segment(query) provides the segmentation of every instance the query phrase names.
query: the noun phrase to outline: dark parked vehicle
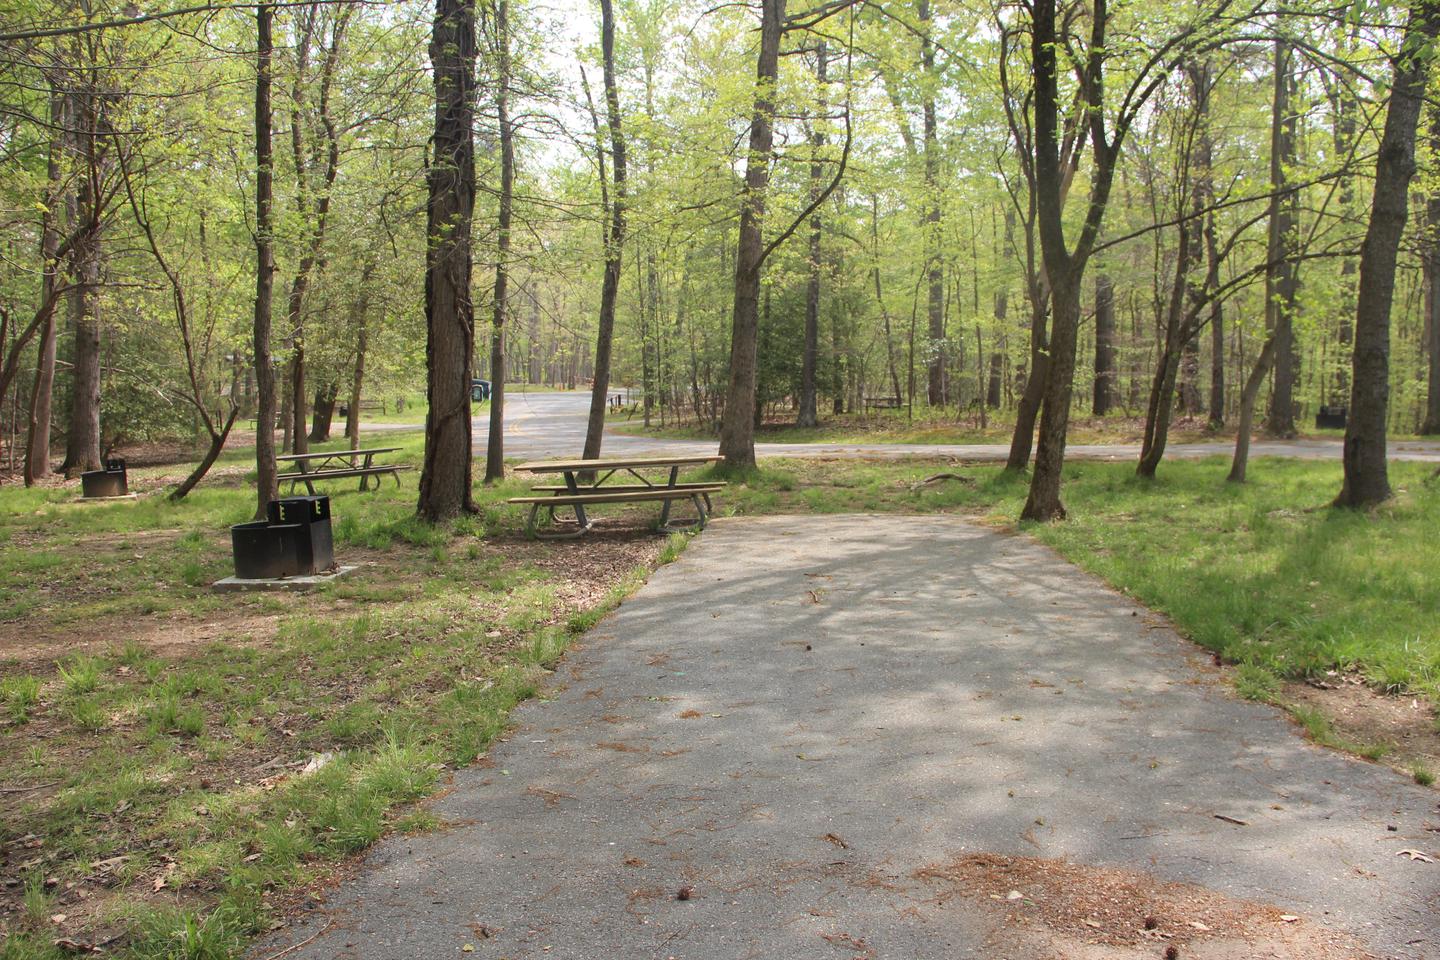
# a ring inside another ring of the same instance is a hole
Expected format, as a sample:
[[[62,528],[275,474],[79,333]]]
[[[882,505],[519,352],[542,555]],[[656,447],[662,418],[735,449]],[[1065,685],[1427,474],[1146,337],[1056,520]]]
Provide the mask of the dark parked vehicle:
[[[470,394],[472,402],[478,403],[489,399],[491,395],[491,383],[487,380],[475,378],[471,382]]]

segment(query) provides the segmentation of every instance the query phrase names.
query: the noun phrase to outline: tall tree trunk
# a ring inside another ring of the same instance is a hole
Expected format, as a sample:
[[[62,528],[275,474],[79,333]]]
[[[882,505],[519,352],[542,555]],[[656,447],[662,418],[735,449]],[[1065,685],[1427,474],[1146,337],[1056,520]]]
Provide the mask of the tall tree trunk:
[[[289,402],[287,408],[290,418],[288,429],[293,453],[308,453],[308,439],[305,357],[303,331],[297,331],[302,335],[294,338],[292,342],[292,351],[287,382],[288,398]]]
[[[918,15],[921,22],[921,60],[923,91],[923,128],[924,182],[929,206],[926,215],[927,280],[928,284],[927,309],[928,331],[927,370],[928,374],[927,393],[929,405],[938,407],[946,404],[946,354],[943,273],[940,247],[941,237],[941,209],[938,180],[939,158],[938,127],[935,101],[937,81],[935,73],[934,48],[931,38],[932,23],[929,0],[919,0]]]
[[[1242,390],[1239,407],[1236,441],[1231,468],[1227,480],[1231,482],[1242,483],[1246,481],[1249,451],[1255,409],[1259,392],[1272,366],[1276,348],[1276,341],[1272,334],[1266,341],[1253,369]]]
[[[1440,434],[1440,191],[1433,188],[1426,205],[1426,227],[1422,249],[1422,261],[1425,283],[1425,342],[1423,346],[1427,357],[1427,388],[1425,412],[1420,431],[1424,435]],[[1440,157],[1440,110],[1432,106],[1430,110],[1429,136],[1431,157]]]
[[[1116,375],[1115,349],[1116,327],[1113,288],[1109,277],[1102,273],[1097,275],[1095,287],[1095,350],[1092,412],[1095,417],[1105,417],[1114,406]]]
[[[762,0],[762,20],[755,89],[754,114],[750,128],[745,187],[742,195],[736,260],[730,362],[730,380],[722,424],[719,452],[729,466],[744,469],[755,467],[754,422],[757,413],[756,394],[760,284],[764,253],[762,240],[773,140],[774,88],[778,72],[779,50],[785,15],[785,0]]]
[[[1268,261],[1272,267],[1267,276],[1267,304],[1271,329],[1275,338],[1274,378],[1266,432],[1275,437],[1287,438],[1295,436],[1294,389],[1298,374],[1299,360],[1294,333],[1294,319],[1298,289],[1298,268],[1293,256],[1296,244],[1294,233],[1298,225],[1298,190],[1292,187],[1290,171],[1295,164],[1298,120],[1291,102],[1296,92],[1292,48],[1285,40],[1278,40],[1275,45],[1274,90],[1271,150],[1271,175],[1272,199]]]
[[[436,102],[432,160],[428,173],[426,293],[427,337],[427,397],[426,440],[417,511],[421,518],[435,523],[472,510],[472,429],[469,394],[474,343],[474,309],[470,290],[472,266],[472,223],[475,187],[473,130],[476,47],[473,0],[437,0],[430,49]],[[495,423],[492,418],[492,445],[496,446]],[[494,385],[503,391],[503,380]]]
[[[1338,159],[1343,165],[1338,187],[1338,200],[1342,217],[1351,218],[1355,212],[1355,177],[1354,173],[1358,104],[1352,88],[1348,84],[1345,77],[1338,77],[1334,86],[1333,110],[1335,151]],[[1341,262],[1339,293],[1337,297],[1339,353],[1348,356],[1353,345],[1353,323],[1355,308],[1357,263],[1354,257],[1346,255]],[[1350,387],[1348,370],[1344,362],[1337,365],[1335,385],[1329,402],[1338,403],[1349,394]],[[1344,46],[1344,53],[1347,57],[1352,53],[1359,27],[1353,26]]]
[[[1182,159],[1181,183],[1186,188],[1189,217],[1177,225],[1178,242],[1163,339],[1149,399],[1142,450],[1136,471],[1140,477],[1153,478],[1165,452],[1178,379],[1181,384],[1179,399],[1186,413],[1196,412],[1198,402],[1198,319],[1209,298],[1212,281],[1218,279],[1207,273],[1203,282],[1193,280],[1193,273],[1205,252],[1204,228],[1206,216],[1212,205],[1211,152],[1202,132],[1207,128],[1210,83],[1208,63],[1187,65],[1196,123],[1191,149]]]
[[[1223,302],[1217,297],[1212,300],[1210,307],[1211,357],[1208,425],[1213,430],[1218,430],[1224,426],[1226,397],[1225,374],[1225,344]],[[1207,261],[1207,275],[1218,277],[1220,268],[1215,229],[1215,216],[1213,210],[1207,215],[1204,230]]]
[[[314,398],[311,427],[308,439],[312,444],[329,441],[333,421],[333,417],[339,394],[339,385],[337,381],[322,384],[317,390]]]
[[[485,482],[491,483],[504,478],[504,424],[505,324],[508,308],[508,283],[515,160],[509,106],[511,67],[508,27],[508,0],[500,0],[496,8],[495,29],[499,71],[496,98],[496,112],[501,151],[501,178],[497,230],[496,266],[491,334],[491,363],[494,376],[492,380],[486,461]],[[532,334],[530,347],[533,352],[535,338]],[[469,372],[465,377],[468,392]]]
[[[1016,421],[1005,470],[1010,471],[1024,471],[1028,466],[1034,438],[1035,426],[1045,394],[1045,383],[1048,375],[1051,352],[1047,337],[1047,313],[1053,304],[1053,293],[1045,290],[1045,299],[1037,301],[1032,297],[1030,303],[1031,313],[1029,361],[1025,383],[1016,410]]]
[[[818,425],[817,386],[819,350],[819,321],[822,271],[822,217],[818,208],[811,218],[810,229],[800,396],[796,424],[800,427],[814,427]],[[828,112],[828,104],[825,89],[827,78],[827,46],[823,40],[817,46],[815,75],[819,91],[817,116],[811,127],[810,199],[813,204],[823,188],[823,168],[821,155],[826,145],[826,138],[822,125]]]
[[[257,70],[255,114],[256,202],[256,290],[253,324],[253,355],[258,399],[256,451],[257,477],[257,519],[266,517],[268,502],[278,497],[278,486],[274,432],[276,413],[276,389],[271,347],[272,302],[275,265],[273,242],[272,58],[273,54],[272,30],[274,3],[262,1],[257,7]]]
[[[53,391],[58,337],[52,309],[48,310],[39,333],[36,372],[30,402],[23,482],[28,486],[51,475],[50,457]],[[50,119],[54,129],[48,154],[46,210],[42,217],[41,255],[42,265],[41,303],[53,303],[59,282],[58,252],[60,241],[57,219],[62,206],[60,196],[62,185],[61,163],[62,137],[60,132],[65,126],[65,97],[52,86],[50,98]]]
[[[362,270],[358,295],[352,306],[352,318],[356,333],[355,357],[347,406],[345,434],[352,450],[360,447],[360,407],[362,399],[369,340],[368,320],[371,291],[371,282],[376,264],[374,259],[367,259]]]
[[[312,6],[296,51],[297,67],[292,87],[291,142],[296,183],[296,205],[301,216],[305,218],[309,236],[291,285],[287,305],[287,339],[292,345],[289,385],[289,429],[295,453],[305,453],[313,436],[307,436],[307,404],[305,326],[305,305],[313,274],[325,266],[324,244],[333,187],[338,172],[339,144],[337,128],[331,115],[331,92],[352,7],[346,6],[340,9],[321,68],[318,113],[326,138],[326,148],[317,184],[310,183],[316,159],[306,143],[304,93],[311,37],[317,13]]]
[[[993,313],[996,323],[997,347],[991,356],[985,402],[988,407],[998,410],[1002,401],[1004,366],[1007,338],[1005,331],[1008,312],[1008,285],[1002,281],[995,290]],[[1005,219],[1003,262],[1010,263],[1015,259],[1014,229],[1016,220],[1014,210],[1006,206]]]
[[[98,227],[72,246],[70,265],[73,287],[68,296],[73,338],[70,420],[64,469],[67,476],[72,478],[85,471],[98,470],[101,465],[100,406],[101,380],[101,324],[99,314],[102,248],[101,234]],[[77,218],[99,223],[99,211],[104,201],[100,198],[99,104],[93,87],[82,83],[82,88],[74,93],[71,114],[80,171],[76,194]]]
[[[592,392],[583,457],[587,459],[599,458],[601,450],[611,371],[615,309],[622,272],[622,261],[626,230],[626,152],[614,62],[614,40],[615,24],[612,0],[601,0],[603,77],[615,194],[609,200],[609,225],[605,240],[605,260],[596,343]],[[602,194],[605,189],[604,149],[596,119],[596,145]]]
[[[1440,31],[1440,5],[1433,0],[1415,0],[1396,67],[1377,160],[1371,215],[1360,257],[1350,409],[1344,443],[1344,480],[1336,505],[1360,508],[1378,503],[1390,497],[1386,443],[1389,385],[1390,317],[1398,246],[1406,224],[1408,190],[1415,171],[1415,135],[1428,76],[1429,50]]]
[[[1077,338],[1080,315],[1080,291],[1077,278],[1066,277],[1064,281],[1055,283],[1052,288],[1052,311],[1050,354],[1042,382],[1044,386],[1039,435],[1030,490],[1021,514],[1023,519],[1045,521],[1065,518],[1066,512],[1060,498],[1061,478],[1073,387]]]
[[[896,360],[896,351],[890,314],[884,300],[882,288],[878,228],[878,195],[871,195],[872,216],[872,254],[873,262],[872,275],[876,300],[882,315],[885,339],[887,366],[890,378],[892,393],[897,402],[903,395]]]
[[[1055,0],[1036,0],[1031,6],[1030,46],[1034,95],[1034,192],[1039,236],[1045,271],[1051,287],[1050,355],[1045,374],[1044,395],[1035,462],[1022,519],[1045,522],[1066,517],[1061,487],[1076,362],[1081,290],[1084,272],[1103,221],[1127,121],[1120,119],[1113,142],[1107,133],[1104,103],[1077,104],[1085,113],[1093,162],[1089,200],[1073,249],[1066,244],[1064,217],[1066,182],[1073,167],[1064,160],[1058,120],[1059,82],[1057,67],[1058,38]],[[1093,97],[1103,94],[1108,18],[1107,0],[1092,0],[1090,39],[1084,69],[1086,80],[1083,88]]]

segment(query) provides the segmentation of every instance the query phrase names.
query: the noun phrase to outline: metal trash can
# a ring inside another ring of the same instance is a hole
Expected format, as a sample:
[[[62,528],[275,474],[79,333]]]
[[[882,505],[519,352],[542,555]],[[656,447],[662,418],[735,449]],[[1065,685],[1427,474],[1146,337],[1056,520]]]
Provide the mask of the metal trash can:
[[[300,572],[307,575],[327,571],[335,566],[329,497],[321,495],[284,498],[268,502],[267,515],[272,525],[294,525],[300,527],[300,542],[297,558]]]
[[[308,539],[299,524],[276,525],[264,520],[232,525],[232,550],[236,577],[242,579],[280,579],[301,573],[299,557],[302,542]]]
[[[104,469],[96,471],[88,471],[81,474],[82,488],[82,496],[87,499],[92,498],[121,497],[128,495],[128,478],[125,459],[121,458],[109,458],[104,461]]]

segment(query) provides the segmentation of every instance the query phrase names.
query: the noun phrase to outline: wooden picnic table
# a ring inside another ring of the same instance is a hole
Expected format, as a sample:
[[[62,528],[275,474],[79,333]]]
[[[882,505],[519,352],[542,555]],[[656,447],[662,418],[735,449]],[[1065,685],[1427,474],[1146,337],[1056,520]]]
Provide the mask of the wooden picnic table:
[[[660,501],[662,508],[657,530],[665,533],[690,527],[704,528],[711,508],[710,494],[724,490],[724,482],[679,483],[679,472],[683,467],[722,462],[724,458],[717,455],[587,459],[527,462],[513,468],[516,473],[563,474],[564,484],[533,486],[531,496],[511,498],[509,502],[531,505],[526,525],[527,534],[540,540],[580,537],[593,526],[586,510],[587,505],[644,501]],[[546,509],[551,522],[557,522],[556,507],[571,507],[575,515],[576,530],[559,533],[540,533],[536,521],[540,509]],[[696,507],[697,519],[671,522],[670,513],[673,501],[689,499]],[[668,474],[664,482],[657,482],[639,471],[668,468]],[[639,482],[619,484],[607,482],[623,473]]]
[[[277,463],[295,463],[295,470],[280,472],[278,481],[290,483],[292,493],[297,483],[303,483],[310,494],[315,495],[314,483],[319,480],[359,477],[361,492],[368,489],[372,477],[378,490],[381,475],[391,474],[399,485],[398,471],[409,468],[403,465],[375,463],[375,456],[395,452],[401,447],[382,447],[309,452],[276,456]]]

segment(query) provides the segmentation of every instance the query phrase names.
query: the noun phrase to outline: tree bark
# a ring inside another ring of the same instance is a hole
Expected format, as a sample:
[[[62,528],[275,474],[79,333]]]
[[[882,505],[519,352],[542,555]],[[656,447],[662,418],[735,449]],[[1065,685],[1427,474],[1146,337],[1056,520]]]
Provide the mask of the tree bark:
[[[923,90],[923,126],[924,182],[929,205],[925,221],[927,260],[926,272],[928,285],[927,302],[928,337],[927,364],[927,399],[931,406],[939,407],[946,403],[946,353],[943,272],[940,250],[942,216],[938,180],[939,158],[938,127],[935,101],[937,81],[935,72],[934,47],[931,37],[931,13],[929,0],[918,0],[918,15],[921,22],[921,66]]]
[[[1231,469],[1227,478],[1229,482],[1242,483],[1246,481],[1250,441],[1253,428],[1254,413],[1260,389],[1272,366],[1276,348],[1276,341],[1272,334],[1266,341],[1253,369],[1242,390],[1239,407],[1236,441]]]
[[[510,63],[508,24],[508,0],[500,0],[496,8],[495,25],[499,72],[496,96],[496,112],[501,151],[501,177],[497,226],[496,261],[491,332],[491,357],[492,375],[486,459],[484,482],[491,483],[504,478],[505,329],[508,307],[509,256],[511,239],[514,169],[513,131],[509,117]],[[473,206],[473,147],[471,161],[471,202]],[[463,375],[468,393],[469,370]],[[468,395],[466,414],[468,419]]]
[[[823,219],[818,207],[810,219],[810,228],[800,395],[796,423],[797,427],[815,427],[818,423],[817,395],[818,389],[819,327],[822,269],[822,241]],[[825,86],[827,79],[827,45],[822,41],[817,44],[815,76],[819,91],[817,115],[811,126],[810,200],[813,204],[823,188],[823,167],[821,156],[826,144],[826,137],[822,127],[828,108]]]
[[[762,23],[756,75],[754,110],[749,137],[745,186],[742,193],[735,273],[729,385],[722,423],[719,452],[728,466],[744,470],[755,467],[754,422],[757,413],[756,394],[760,277],[764,253],[762,239],[772,151],[775,87],[786,0],[762,0]]]
[[[1390,318],[1398,247],[1406,224],[1408,189],[1415,172],[1415,138],[1429,70],[1429,49],[1440,32],[1440,5],[1433,0],[1417,0],[1412,7],[1394,78],[1376,165],[1371,215],[1360,256],[1350,407],[1343,452],[1344,479],[1336,505],[1362,508],[1379,503],[1390,497],[1386,442],[1389,384]]]
[[[1296,160],[1297,118],[1291,104],[1296,91],[1292,48],[1285,40],[1275,43],[1274,92],[1271,149],[1271,175],[1272,199],[1268,261],[1272,267],[1267,279],[1267,306],[1271,329],[1275,338],[1274,377],[1266,430],[1271,436],[1286,438],[1295,436],[1294,391],[1299,362],[1294,333],[1294,319],[1298,289],[1298,271],[1293,256],[1295,250],[1299,194],[1290,184],[1290,171]]]
[[[23,481],[28,486],[51,475],[50,459],[53,389],[55,373],[58,337],[52,309],[46,311],[39,334],[36,371],[30,402]],[[60,130],[65,126],[65,97],[52,86],[50,98],[50,118],[54,129],[48,155],[46,210],[42,217],[41,257],[42,265],[41,303],[53,303],[59,282],[58,252],[60,237],[57,220],[62,206],[60,193],[62,188],[61,157],[63,146]]]
[[[101,326],[99,312],[102,247],[101,233],[97,226],[71,248],[70,268],[73,285],[68,298],[73,338],[70,419],[64,470],[67,477],[73,478],[85,471],[97,470],[101,467],[100,406],[101,380]],[[100,153],[98,141],[98,105],[94,89],[83,82],[74,94],[70,114],[80,170],[76,193],[77,219],[98,224],[100,219]]]
[[[430,49],[436,99],[432,159],[428,173],[426,294],[427,338],[427,395],[426,442],[417,509],[420,518],[435,523],[472,510],[472,430],[469,395],[474,337],[474,311],[470,288],[472,265],[472,223],[475,187],[473,129],[476,49],[473,0],[437,0]]]
[[[1427,362],[1427,386],[1425,412],[1420,431],[1424,435],[1440,434],[1440,191],[1433,188],[1426,205],[1426,226],[1422,248],[1422,262],[1425,284],[1425,341],[1423,345]],[[1429,145],[1432,157],[1440,157],[1440,110],[1432,106],[1430,110]]]
[[[1102,273],[1096,276],[1095,293],[1095,351],[1092,414],[1097,417],[1105,417],[1114,406],[1116,373],[1115,350],[1116,327],[1113,288],[1109,277]]]
[[[296,181],[296,204],[300,215],[306,219],[309,236],[291,284],[287,305],[287,338],[292,344],[289,396],[290,429],[294,453],[305,453],[314,435],[307,435],[307,404],[305,328],[305,305],[313,274],[325,266],[324,244],[333,187],[338,172],[339,156],[338,132],[330,110],[331,92],[352,7],[345,6],[340,9],[321,68],[318,113],[326,137],[324,158],[318,185],[310,183],[315,158],[306,144],[304,94],[310,42],[316,14],[312,6],[307,25],[297,46],[297,68],[291,92],[291,143]],[[323,394],[317,391],[317,402]],[[330,389],[332,406],[334,392]]]
[[[1210,309],[1211,351],[1209,413],[1208,425],[1213,430],[1218,430],[1224,426],[1226,397],[1225,374],[1225,345],[1223,303],[1217,298],[1212,301]],[[1220,268],[1215,229],[1215,216],[1213,210],[1207,215],[1204,231],[1207,261],[1207,274],[1218,277]]]
[[[1082,279],[1103,221],[1127,120],[1121,119],[1113,143],[1107,135],[1104,103],[1082,103],[1093,160],[1089,201],[1073,248],[1067,246],[1063,213],[1068,164],[1063,162],[1058,123],[1056,0],[1036,0],[1031,7],[1031,55],[1034,95],[1035,148],[1033,155],[1037,223],[1045,271],[1051,287],[1051,314],[1049,350],[1035,463],[1021,519],[1045,522],[1065,518],[1066,511],[1060,496],[1075,369]],[[1093,0],[1089,43],[1083,73],[1089,97],[1103,96],[1108,0]],[[1134,110],[1146,99],[1142,95],[1131,103]]]
[[[359,293],[352,306],[352,315],[356,332],[356,349],[347,409],[345,434],[352,450],[360,447],[360,407],[362,399],[369,340],[368,322],[370,299],[370,284],[376,264],[374,260],[367,259],[362,270]]]
[[[267,516],[267,504],[278,496],[278,487],[274,433],[276,414],[276,389],[271,347],[272,302],[275,265],[273,239],[272,63],[273,51],[272,31],[274,3],[262,2],[257,7],[257,72],[255,112],[256,202],[256,290],[253,324],[253,355],[258,399],[256,453],[257,475],[257,520]]]
[[[317,390],[314,398],[310,432],[307,440],[313,443],[325,442],[329,440],[339,393],[339,384],[335,381],[323,384]]]
[[[623,265],[622,261],[626,230],[626,152],[614,62],[614,38],[615,24],[612,0],[601,0],[603,77],[615,193],[609,204],[609,225],[605,240],[605,260],[596,343],[592,392],[583,457],[587,459],[599,458],[601,450],[611,371],[615,311]],[[596,120],[596,146],[602,195],[605,191],[604,150]]]

